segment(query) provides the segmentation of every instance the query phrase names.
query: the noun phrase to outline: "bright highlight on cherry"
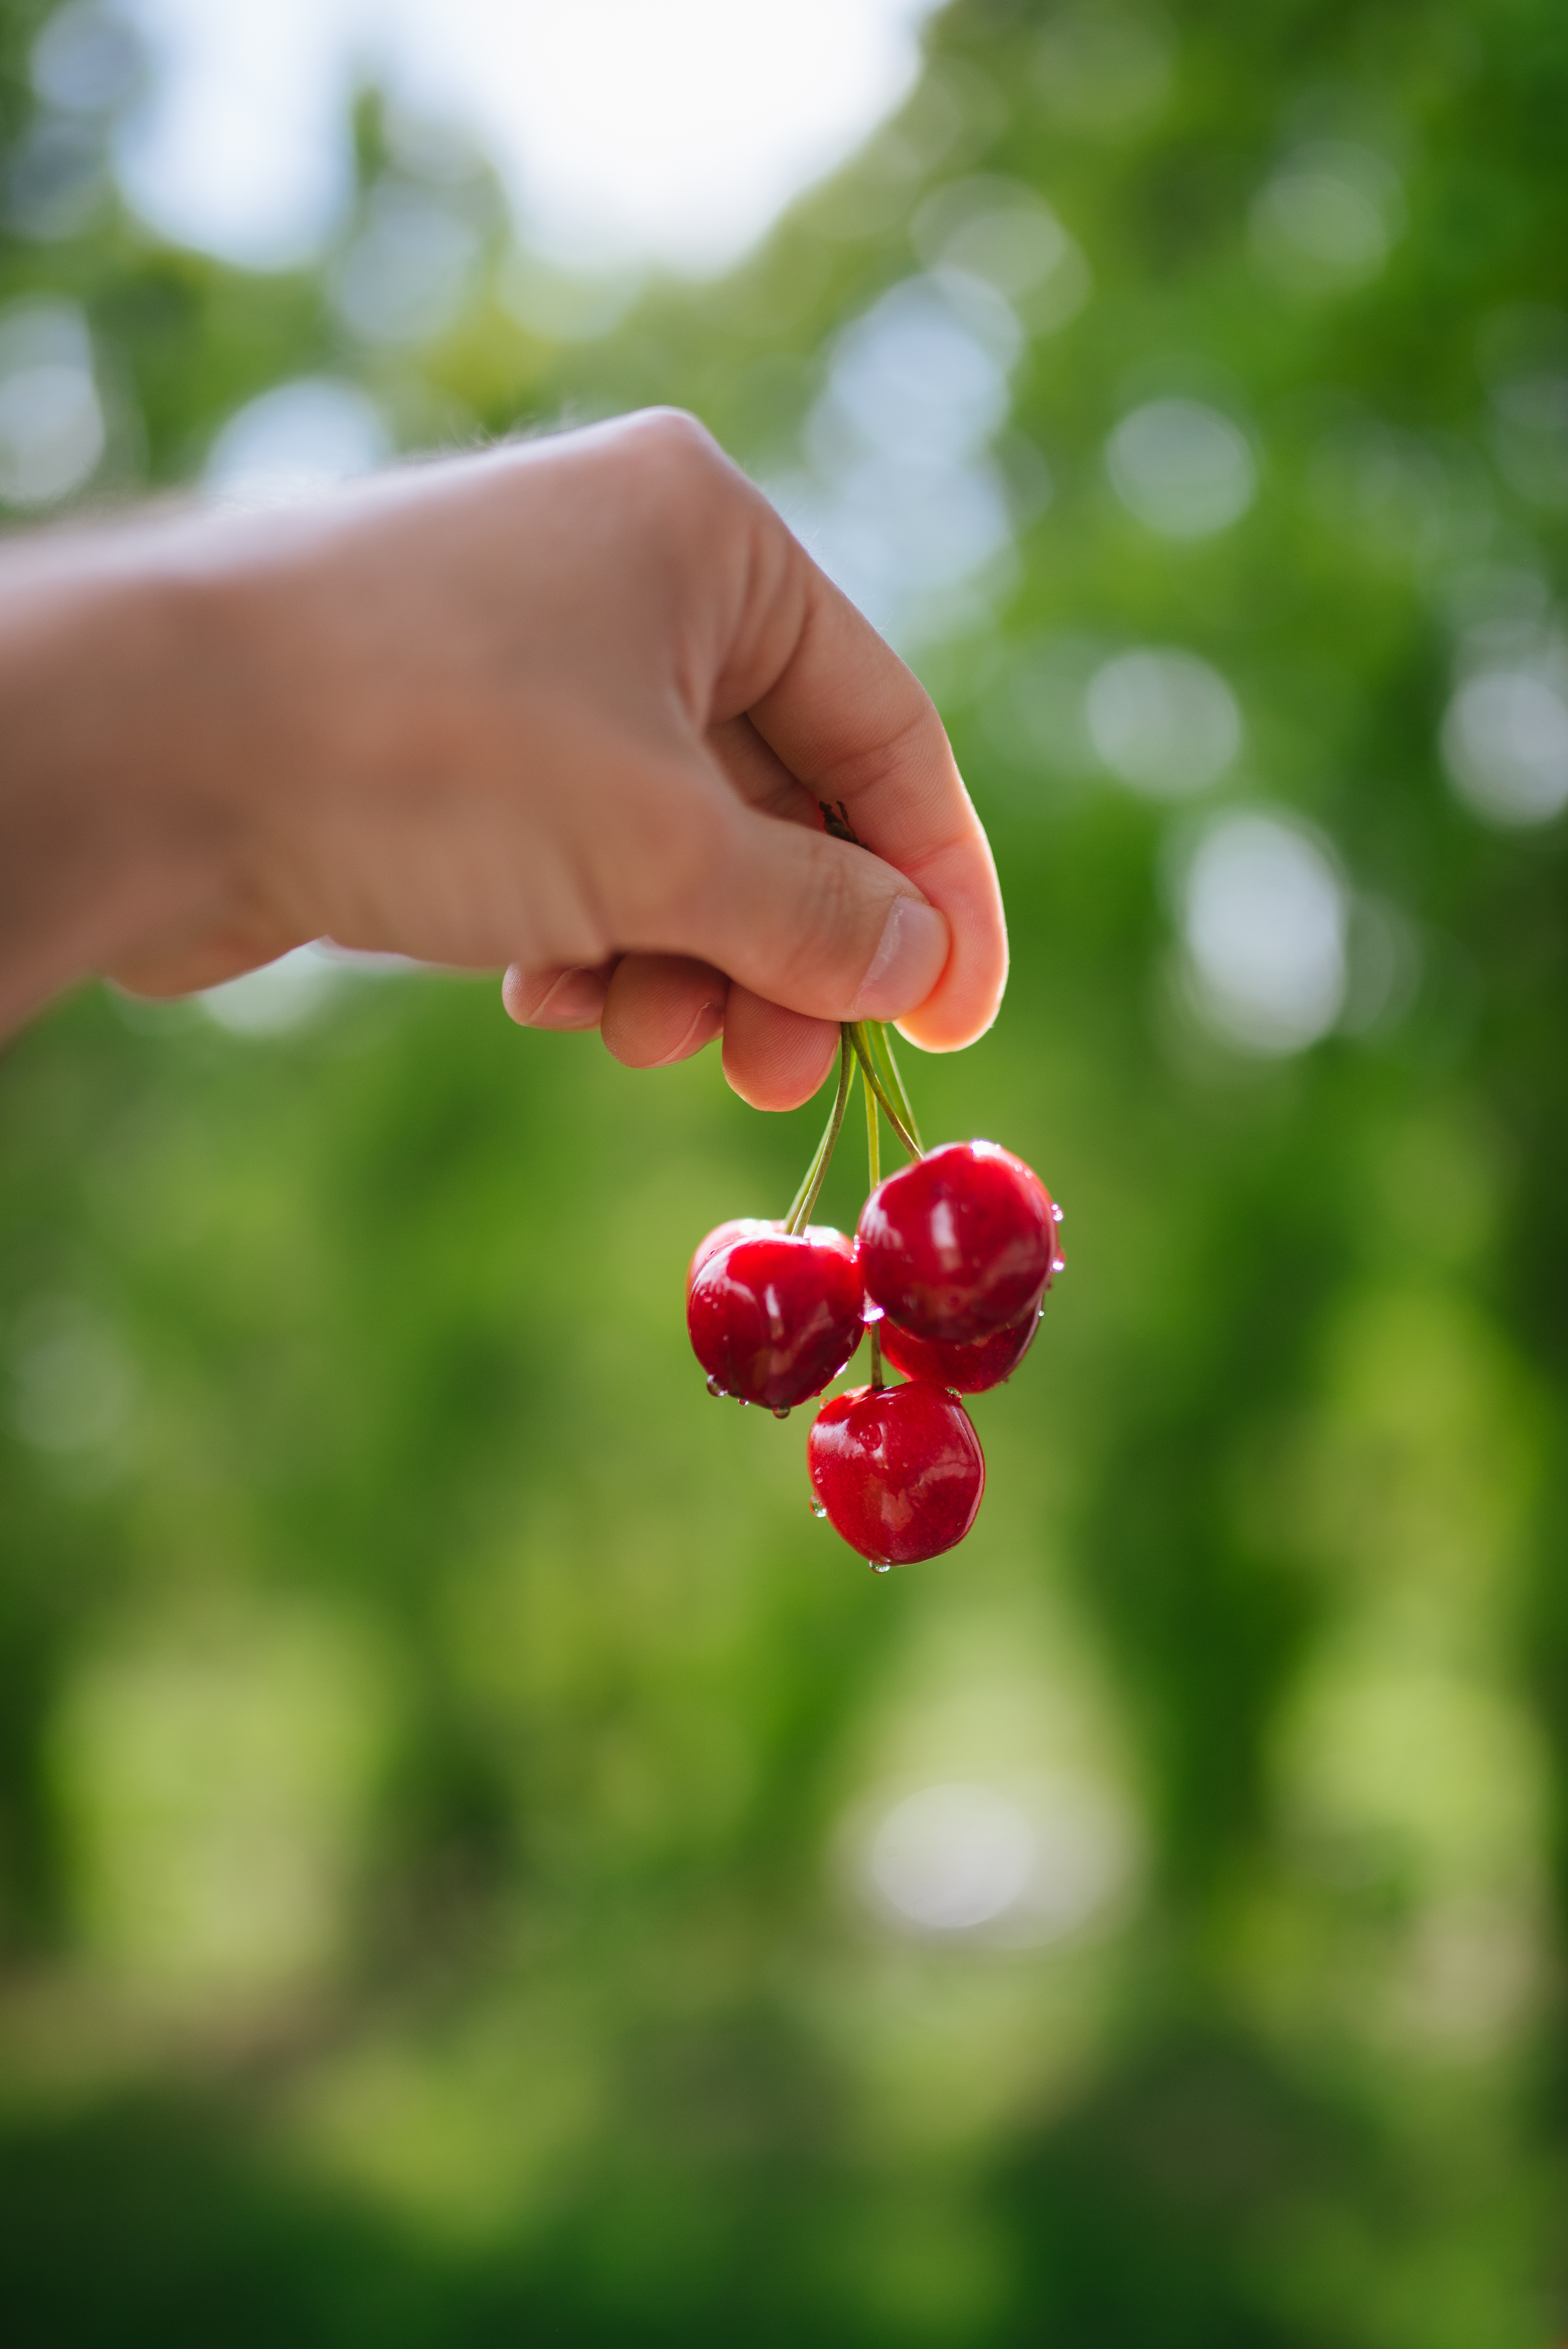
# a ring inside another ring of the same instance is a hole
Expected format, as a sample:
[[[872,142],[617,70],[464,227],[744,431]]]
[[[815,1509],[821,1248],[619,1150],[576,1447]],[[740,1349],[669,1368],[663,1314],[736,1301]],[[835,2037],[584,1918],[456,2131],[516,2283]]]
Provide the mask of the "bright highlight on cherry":
[[[951,1549],[972,1527],[983,1493],[986,1470],[978,1435],[961,1400],[1008,1380],[1033,1342],[1052,1279],[1064,1268],[1056,1239],[1062,1213],[1033,1170],[1004,1148],[981,1139],[924,1151],[885,1027],[870,1021],[843,1025],[834,1110],[788,1215],[775,1222],[732,1218],[699,1244],[687,1277],[688,1331],[712,1394],[770,1406],[778,1416],[824,1392],[870,1334],[870,1381],[825,1403],[807,1439],[813,1508],[879,1572]],[[811,1222],[858,1072],[865,1094],[871,1187],[854,1237]],[[879,1181],[880,1119],[887,1119],[911,1163]],[[853,841],[844,811],[823,807],[828,831]],[[905,1383],[887,1383],[883,1361],[904,1374]]]

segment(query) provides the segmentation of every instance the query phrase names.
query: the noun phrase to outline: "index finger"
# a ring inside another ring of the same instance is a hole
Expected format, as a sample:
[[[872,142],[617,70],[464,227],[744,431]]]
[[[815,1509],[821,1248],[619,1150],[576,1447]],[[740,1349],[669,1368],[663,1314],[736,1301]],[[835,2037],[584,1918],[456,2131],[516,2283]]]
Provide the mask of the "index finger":
[[[755,570],[769,579],[744,669],[767,680],[745,706],[753,725],[792,773],[820,801],[844,803],[858,839],[906,875],[949,920],[953,944],[943,974],[928,1000],[898,1022],[901,1030],[928,1050],[952,1050],[974,1040],[993,1020],[1006,980],[1008,954],[1003,910],[992,852],[934,706],[912,672],[768,510],[769,520],[786,543]]]

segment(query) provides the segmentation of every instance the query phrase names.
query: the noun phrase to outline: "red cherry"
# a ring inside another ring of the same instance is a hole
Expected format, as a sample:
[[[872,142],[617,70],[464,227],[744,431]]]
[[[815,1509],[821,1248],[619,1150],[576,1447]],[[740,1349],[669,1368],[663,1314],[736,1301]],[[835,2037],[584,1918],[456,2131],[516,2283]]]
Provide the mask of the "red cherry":
[[[732,1239],[707,1256],[694,1275],[688,1296],[688,1323],[691,1344],[715,1391],[771,1407],[781,1413],[820,1392],[848,1362],[863,1333],[864,1292],[852,1241],[831,1227],[815,1226],[794,1236],[765,1226],[759,1232]]]
[[[882,1351],[890,1363],[910,1379],[922,1379],[965,1394],[984,1392],[1006,1381],[1026,1355],[1038,1330],[1042,1309],[1041,1299],[1036,1299],[1019,1319],[975,1340],[946,1342],[918,1338],[888,1319],[878,1324]]]
[[[856,1389],[833,1399],[818,1413],[808,1440],[808,1468],[816,1502],[844,1539],[877,1566],[914,1563],[951,1548],[967,1535],[978,1512],[984,1486],[984,1462],[978,1436],[961,1403],[940,1387],[922,1381],[897,1386]]]
[[[709,1232],[694,1251],[688,1270],[686,1285],[688,1299],[693,1282],[704,1264],[722,1248],[742,1237],[751,1237],[779,1230],[781,1226],[777,1221],[753,1218],[732,1218]]]
[[[993,1143],[979,1141],[944,1145],[888,1178],[868,1198],[857,1226],[859,1255],[867,1292],[893,1321],[918,1337],[946,1342],[974,1340],[1020,1319],[1044,1287],[1055,1262],[1056,1220],[1052,1200],[1037,1175],[1020,1159]]]

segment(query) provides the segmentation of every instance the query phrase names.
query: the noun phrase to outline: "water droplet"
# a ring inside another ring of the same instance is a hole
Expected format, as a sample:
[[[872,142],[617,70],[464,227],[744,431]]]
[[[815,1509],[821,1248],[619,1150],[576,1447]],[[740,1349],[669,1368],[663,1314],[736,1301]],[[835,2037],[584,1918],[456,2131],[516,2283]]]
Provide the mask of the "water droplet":
[[[868,1299],[863,1309],[863,1319],[867,1326],[873,1326],[886,1318],[884,1309]]]
[[[716,1399],[726,1399],[726,1393],[716,1375],[710,1374],[707,1379],[707,1388],[711,1396]]]
[[[1065,1270],[1065,1260],[1060,1257],[1054,1258],[1052,1269],[1054,1274],[1058,1274]]]
[[[1064,1220],[1064,1211],[1060,1204],[1053,1202],[1052,1211],[1054,1221],[1059,1224]]]
[[[1044,1315],[1044,1307],[1043,1303],[1038,1309],[1037,1316],[1037,1319],[1043,1321]]]
[[[750,1403],[749,1399],[742,1397],[738,1399],[742,1409],[750,1407]]]
[[[878,1574],[886,1574],[891,1570],[891,1561],[887,1559],[871,1559],[867,1561],[872,1572]]]
[[[786,1420],[790,1414],[790,1406],[774,1406],[774,1416],[780,1420]]]
[[[826,1518],[828,1514],[826,1507],[820,1500],[813,1496],[810,1505],[813,1516],[819,1520]]]

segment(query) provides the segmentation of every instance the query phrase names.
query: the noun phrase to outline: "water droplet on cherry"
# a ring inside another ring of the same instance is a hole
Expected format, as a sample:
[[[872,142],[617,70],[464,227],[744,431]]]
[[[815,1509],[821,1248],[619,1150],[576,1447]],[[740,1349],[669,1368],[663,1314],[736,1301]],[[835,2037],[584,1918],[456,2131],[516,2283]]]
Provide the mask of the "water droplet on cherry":
[[[877,1572],[937,1556],[961,1542],[972,1525],[983,1492],[984,1466],[978,1437],[961,1402],[942,1387],[927,1379],[912,1379],[903,1385],[854,1390],[826,1403],[813,1425],[807,1446],[810,1484],[838,1535]]]
[[[828,1514],[826,1507],[822,1502],[814,1496],[810,1504],[812,1513],[815,1517],[820,1520],[825,1520]]]
[[[1053,1261],[1052,1270],[1054,1275],[1063,1272],[1065,1268],[1065,1260],[1058,1256]]]
[[[711,1396],[716,1399],[727,1399],[726,1391],[716,1376],[710,1374],[706,1381],[708,1391]]]
[[[1064,1219],[1064,1211],[1060,1204],[1053,1202],[1052,1210],[1054,1220],[1059,1225]]]
[[[1012,1154],[983,1141],[942,1145],[881,1182],[863,1208],[857,1228],[858,1257],[869,1302],[882,1306],[890,1322],[920,1340],[946,1344],[976,1340],[1013,1323],[1029,1309],[1050,1272],[1055,1231],[1051,1198],[1036,1174]]]
[[[777,1405],[774,1407],[774,1416],[779,1420],[786,1420],[790,1415],[790,1405]]]
[[[852,1243],[846,1236],[826,1226],[794,1235],[762,1227],[712,1248],[707,1240],[688,1288],[688,1330],[701,1366],[723,1392],[774,1410],[790,1409],[820,1392],[847,1363],[863,1334],[863,1286]]]

